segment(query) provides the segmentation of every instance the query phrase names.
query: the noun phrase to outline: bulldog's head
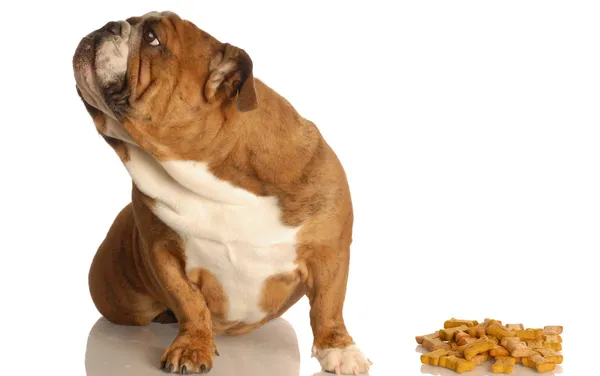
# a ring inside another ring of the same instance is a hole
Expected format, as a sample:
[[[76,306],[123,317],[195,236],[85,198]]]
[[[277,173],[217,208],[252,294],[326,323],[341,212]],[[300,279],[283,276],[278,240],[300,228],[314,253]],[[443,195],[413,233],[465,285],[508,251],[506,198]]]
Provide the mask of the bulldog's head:
[[[190,141],[212,132],[211,124],[220,122],[224,112],[234,110],[240,112],[253,110],[257,105],[251,58],[242,49],[220,42],[188,21],[182,19],[172,12],[152,12],[140,17],[133,17],[123,21],[113,21],[84,37],[79,44],[73,58],[73,65],[77,88],[100,133],[111,138],[133,143],[159,153],[170,148],[176,143],[181,146],[182,139]]]

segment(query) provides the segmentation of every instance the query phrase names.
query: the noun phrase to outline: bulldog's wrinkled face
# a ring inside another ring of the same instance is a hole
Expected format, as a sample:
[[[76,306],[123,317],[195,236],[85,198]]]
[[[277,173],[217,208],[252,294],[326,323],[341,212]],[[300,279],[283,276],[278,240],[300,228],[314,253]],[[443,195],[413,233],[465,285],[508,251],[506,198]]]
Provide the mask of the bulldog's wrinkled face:
[[[184,134],[189,138],[207,132],[205,124],[222,102],[236,97],[239,111],[248,111],[257,107],[252,72],[252,62],[244,51],[228,44],[223,44],[188,21],[171,12],[152,12],[140,17],[134,17],[121,21],[113,21],[85,36],[79,44],[73,58],[73,67],[78,91],[95,122],[99,132],[107,136],[139,145],[147,149],[166,150],[174,139],[173,132]]]

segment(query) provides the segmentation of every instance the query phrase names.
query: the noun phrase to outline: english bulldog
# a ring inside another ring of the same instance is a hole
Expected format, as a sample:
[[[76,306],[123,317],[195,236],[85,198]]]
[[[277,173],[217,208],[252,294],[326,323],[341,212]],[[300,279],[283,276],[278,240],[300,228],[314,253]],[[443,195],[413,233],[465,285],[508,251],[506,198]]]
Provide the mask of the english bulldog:
[[[306,294],[310,303],[310,322],[314,337],[312,352],[326,371],[348,374],[367,372],[371,364],[349,335],[342,314],[348,275],[353,216],[350,192],[343,167],[314,124],[300,116],[288,101],[253,76],[253,62],[244,50],[218,40],[172,12],[155,12],[109,23],[82,38],[72,59],[77,90],[100,135],[114,150],[132,178],[132,201],[120,211],[95,255],[88,275],[91,297],[100,314],[113,323],[123,325],[147,325],[152,322],[176,322],[180,331],[157,363],[164,371],[184,374],[209,372],[218,353],[213,336],[220,334],[241,335],[281,315]]]

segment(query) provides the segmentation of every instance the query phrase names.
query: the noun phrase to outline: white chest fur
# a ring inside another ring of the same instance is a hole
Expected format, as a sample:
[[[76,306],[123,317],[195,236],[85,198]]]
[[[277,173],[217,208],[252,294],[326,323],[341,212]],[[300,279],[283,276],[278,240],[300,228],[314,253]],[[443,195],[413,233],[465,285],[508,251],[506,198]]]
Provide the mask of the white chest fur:
[[[296,237],[299,227],[287,227],[281,220],[281,213],[275,197],[260,197],[217,178],[209,171],[205,163],[190,161],[175,161],[159,162],[140,148],[128,144],[129,159],[125,164],[136,186],[144,193],[156,201],[155,214],[182,237],[185,243],[185,252],[187,257],[186,272],[202,267],[215,275],[228,299],[228,310],[227,319],[234,321],[256,322],[264,318],[265,313],[260,309],[259,304],[265,280],[275,274],[289,272],[295,269],[296,249]]]

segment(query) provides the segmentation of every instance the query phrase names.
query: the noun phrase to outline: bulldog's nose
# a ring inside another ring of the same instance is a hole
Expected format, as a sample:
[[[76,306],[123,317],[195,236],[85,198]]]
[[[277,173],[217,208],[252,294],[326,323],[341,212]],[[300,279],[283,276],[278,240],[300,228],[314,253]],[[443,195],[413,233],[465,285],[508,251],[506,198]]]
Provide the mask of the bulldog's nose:
[[[112,34],[116,35],[120,35],[121,34],[122,26],[120,22],[116,22],[110,21],[112,22],[109,22],[101,29],[107,31]]]

